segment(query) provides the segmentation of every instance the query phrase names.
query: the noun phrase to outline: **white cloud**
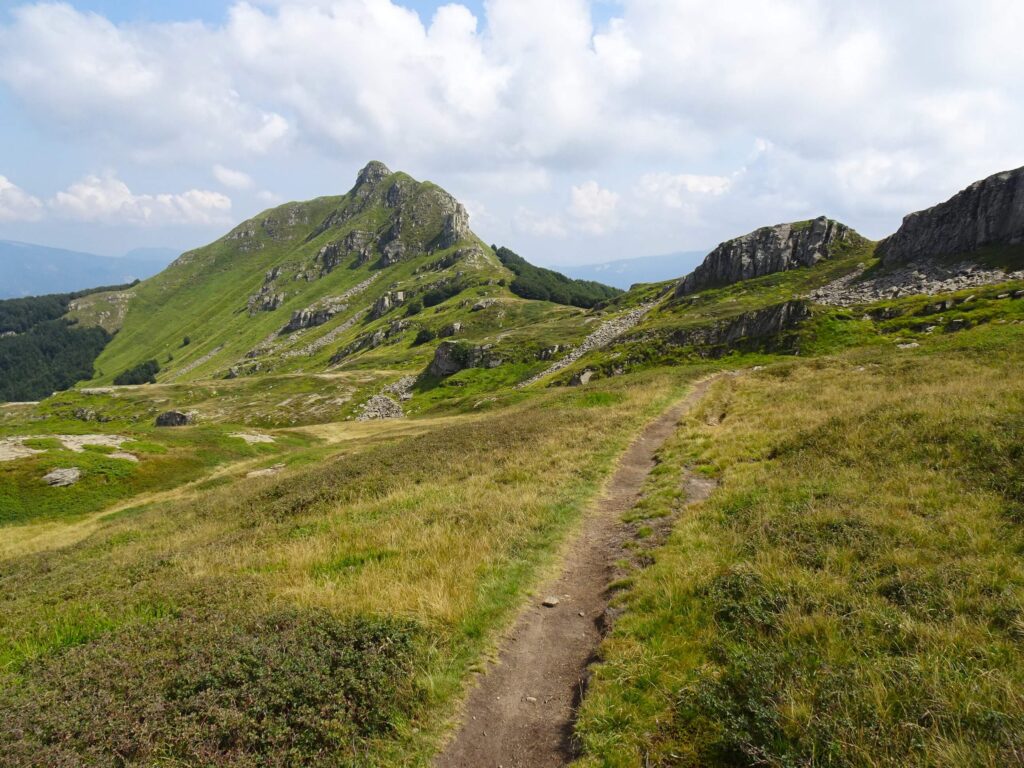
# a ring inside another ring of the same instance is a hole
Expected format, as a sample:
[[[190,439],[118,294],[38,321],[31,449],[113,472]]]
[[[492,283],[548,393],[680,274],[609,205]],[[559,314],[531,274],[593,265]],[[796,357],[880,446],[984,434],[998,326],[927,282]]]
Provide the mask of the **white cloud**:
[[[684,174],[671,174],[663,172],[643,174],[638,185],[638,194],[643,198],[658,202],[668,208],[682,209],[702,197],[711,196],[718,196],[726,193],[732,187],[732,179],[728,176]]]
[[[198,23],[155,25],[116,25],[97,14],[79,12],[67,3],[37,3],[13,8],[11,25],[0,27],[0,81],[51,125],[127,148],[137,158],[199,156],[223,150],[265,152],[287,135],[287,120],[272,109],[265,109],[239,93],[229,62],[230,53],[221,49],[223,33]]]
[[[252,177],[246,173],[228,168],[219,164],[213,166],[212,172],[217,181],[228,188],[242,190],[251,188],[254,184]]]
[[[33,221],[41,219],[43,206],[40,200],[21,189],[4,176],[0,175],[0,222]]]
[[[569,211],[582,231],[600,236],[616,226],[616,213],[620,198],[618,194],[610,190],[602,188],[596,181],[588,181],[581,185],[572,187]]]
[[[564,238],[567,234],[567,229],[561,217],[556,214],[543,214],[520,206],[515,215],[514,227],[519,232],[538,237]]]
[[[204,174],[214,162],[242,168],[253,153],[278,158],[275,190],[296,177],[295,156],[356,167],[372,156],[446,184],[457,179],[457,193],[476,200],[511,230],[558,238],[602,233],[616,255],[629,248],[674,248],[670,238],[719,240],[752,223],[775,222],[795,213],[828,213],[885,235],[908,210],[935,202],[978,177],[1024,163],[1018,128],[1024,121],[1024,47],[1019,45],[1024,6],[1004,0],[865,0],[856,4],[824,0],[736,0],[711,5],[703,0],[621,0],[609,4],[615,18],[597,24],[591,11],[597,0],[488,0],[479,19],[461,3],[444,4],[428,19],[393,0],[238,0],[219,24],[114,23],[66,4],[39,2],[16,7],[0,27],[0,80],[37,124],[90,144],[82,150],[123,167],[120,159],[184,165]],[[622,197],[586,184],[573,191],[568,212],[557,193],[588,177],[629,193]],[[657,214],[667,222],[658,242],[646,244]],[[706,175],[675,174],[671,169],[696,167]],[[261,163],[261,176],[273,177],[272,162]]]
[[[49,203],[49,208],[58,216],[80,221],[130,225],[224,225],[230,223],[231,200],[223,194],[206,190],[192,189],[179,194],[134,194],[123,181],[109,174],[104,176],[90,175],[57,194]]]

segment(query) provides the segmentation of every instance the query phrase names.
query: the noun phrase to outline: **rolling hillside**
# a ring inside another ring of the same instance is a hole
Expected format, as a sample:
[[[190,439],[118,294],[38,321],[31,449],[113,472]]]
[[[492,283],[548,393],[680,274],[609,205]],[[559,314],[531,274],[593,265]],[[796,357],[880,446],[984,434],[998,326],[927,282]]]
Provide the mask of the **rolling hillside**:
[[[617,293],[528,269],[478,240],[458,202],[438,187],[370,163],[347,194],[268,210],[136,287],[77,298],[67,317],[117,333],[100,355],[94,380],[36,403],[0,406],[0,763],[13,765],[364,766],[558,765],[601,766],[996,766],[1020,764],[1024,749],[1023,383],[1024,222],[1023,169],[995,176],[974,193],[912,216],[894,237],[877,244],[829,217],[767,226],[719,244],[691,274]],[[586,291],[587,308],[517,296],[512,284],[522,273],[543,286]],[[115,386],[113,379],[153,360],[155,383]],[[931,252],[952,231],[957,252]]]

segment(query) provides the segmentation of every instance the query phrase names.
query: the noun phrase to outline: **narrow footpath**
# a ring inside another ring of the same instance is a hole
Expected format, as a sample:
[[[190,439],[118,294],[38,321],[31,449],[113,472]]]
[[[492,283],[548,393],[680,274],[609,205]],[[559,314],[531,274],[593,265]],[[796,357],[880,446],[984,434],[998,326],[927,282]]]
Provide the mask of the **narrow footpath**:
[[[655,453],[675,430],[683,416],[703,397],[713,378],[697,383],[689,395],[647,425],[621,458],[605,492],[585,518],[582,529],[569,546],[560,575],[541,587],[531,605],[523,611],[502,647],[498,660],[479,678],[466,703],[463,720],[451,742],[436,760],[436,768],[544,768],[567,765],[573,758],[572,732],[575,714],[585,688],[588,669],[599,647],[616,562],[631,534],[622,523],[623,515],[635,505],[647,476],[655,465]],[[711,490],[707,484],[689,482],[690,501],[697,501]]]

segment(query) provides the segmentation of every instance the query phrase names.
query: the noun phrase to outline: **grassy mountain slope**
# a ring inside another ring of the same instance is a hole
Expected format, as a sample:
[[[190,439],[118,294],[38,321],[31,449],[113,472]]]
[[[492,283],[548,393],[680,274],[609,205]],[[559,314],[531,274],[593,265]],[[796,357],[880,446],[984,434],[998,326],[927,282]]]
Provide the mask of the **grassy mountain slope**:
[[[446,223],[458,204],[436,186],[384,170],[378,177],[364,178],[348,195],[280,206],[244,223],[212,245],[185,254],[163,273],[139,286],[117,339],[99,360],[98,384],[108,382],[119,372],[151,356],[161,362],[161,380],[222,376],[254,349],[273,348],[267,367],[288,371],[310,365],[320,368],[343,345],[386,324],[361,317],[386,292],[407,291],[407,303],[433,287],[460,279],[468,289],[510,276],[468,231],[458,232],[454,242],[440,245]],[[296,333],[281,333],[294,312],[332,301],[345,306],[325,324]],[[326,346],[308,355],[301,350],[356,317],[357,322]],[[384,242],[400,244],[404,251],[388,266],[382,253]],[[373,282],[344,300],[339,298],[372,278]]]

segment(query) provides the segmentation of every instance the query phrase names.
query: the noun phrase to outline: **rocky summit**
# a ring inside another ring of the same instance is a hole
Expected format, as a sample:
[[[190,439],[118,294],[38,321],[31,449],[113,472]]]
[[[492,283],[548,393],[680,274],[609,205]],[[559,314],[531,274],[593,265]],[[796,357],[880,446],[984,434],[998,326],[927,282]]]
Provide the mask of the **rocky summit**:
[[[680,281],[676,290],[676,296],[688,295],[707,288],[732,284],[739,281],[796,268],[812,266],[831,257],[837,244],[861,239],[854,230],[839,222],[821,216],[815,220],[764,227],[742,236],[722,243],[714,249],[696,269]]]
[[[876,253],[884,264],[891,265],[944,257],[966,255],[988,246],[1018,245],[1024,243],[1024,167],[992,175],[969,186],[945,202],[928,209],[906,215],[898,232],[879,243]]]

